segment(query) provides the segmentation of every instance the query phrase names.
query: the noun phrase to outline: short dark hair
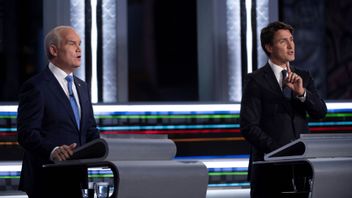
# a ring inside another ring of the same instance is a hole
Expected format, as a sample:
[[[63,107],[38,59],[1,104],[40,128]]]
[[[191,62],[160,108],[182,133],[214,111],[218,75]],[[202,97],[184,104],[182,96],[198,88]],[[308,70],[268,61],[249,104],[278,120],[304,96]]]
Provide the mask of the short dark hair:
[[[270,44],[270,45],[273,44],[273,40],[275,32],[282,29],[287,30],[289,30],[292,35],[294,30],[292,26],[280,21],[276,21],[271,23],[270,23],[265,27],[261,30],[260,38],[261,40],[261,45],[267,56],[270,56],[270,53],[266,50],[265,45]]]

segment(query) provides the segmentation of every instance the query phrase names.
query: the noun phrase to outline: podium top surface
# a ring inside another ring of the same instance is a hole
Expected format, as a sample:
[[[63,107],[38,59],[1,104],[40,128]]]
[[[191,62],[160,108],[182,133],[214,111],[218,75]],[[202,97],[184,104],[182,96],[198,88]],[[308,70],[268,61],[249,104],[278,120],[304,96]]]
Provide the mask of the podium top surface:
[[[264,158],[266,161],[275,160],[296,159],[303,158],[318,158],[341,157],[352,157],[352,133],[348,133],[344,134],[304,134],[298,139],[272,152],[265,155]]]
[[[76,149],[74,153],[70,159],[65,161],[56,161],[55,164],[76,164],[75,161],[79,164],[86,163],[93,163],[101,161],[132,161],[155,160],[171,160],[175,157],[176,153],[176,146],[172,140],[165,138],[101,138],[92,141]]]

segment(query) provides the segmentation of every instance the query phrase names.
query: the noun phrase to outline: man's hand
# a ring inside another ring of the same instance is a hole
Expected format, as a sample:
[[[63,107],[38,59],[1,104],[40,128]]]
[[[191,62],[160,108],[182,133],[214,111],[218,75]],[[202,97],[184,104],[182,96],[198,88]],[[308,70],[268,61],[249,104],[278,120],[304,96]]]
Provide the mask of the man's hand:
[[[285,85],[291,89],[296,95],[300,96],[304,94],[305,90],[303,86],[303,80],[300,76],[295,73],[291,71],[290,67],[288,66],[287,68],[288,74],[286,78],[284,81]]]
[[[77,145],[78,144],[74,143],[70,145],[64,145],[60,146],[56,149],[54,151],[52,154],[52,159],[55,161],[63,161],[69,159],[73,154],[73,152]]]

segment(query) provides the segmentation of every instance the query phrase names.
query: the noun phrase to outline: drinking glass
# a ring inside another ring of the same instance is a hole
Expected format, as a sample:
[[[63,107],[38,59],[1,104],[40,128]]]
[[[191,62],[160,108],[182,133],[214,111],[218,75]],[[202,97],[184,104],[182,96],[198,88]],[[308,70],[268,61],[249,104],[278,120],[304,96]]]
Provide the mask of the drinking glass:
[[[109,196],[109,183],[105,182],[97,182],[95,185],[95,191],[97,198],[108,198]]]
[[[81,189],[82,193],[82,198],[89,198],[88,193],[88,189]]]
[[[85,198],[94,198],[94,182],[89,182],[88,185],[88,189],[81,189],[82,193],[82,197]]]

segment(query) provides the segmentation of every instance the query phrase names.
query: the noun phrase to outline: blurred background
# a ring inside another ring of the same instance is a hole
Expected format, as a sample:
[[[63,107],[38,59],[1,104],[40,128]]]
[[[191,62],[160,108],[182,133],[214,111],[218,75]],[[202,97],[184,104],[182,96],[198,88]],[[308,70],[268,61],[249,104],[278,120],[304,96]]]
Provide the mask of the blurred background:
[[[272,21],[280,20],[290,24],[295,28],[294,36],[296,43],[296,66],[310,70],[315,78],[319,90],[324,98],[346,100],[352,97],[351,75],[352,59],[351,47],[352,41],[351,15],[352,2],[345,0],[295,0],[279,1],[269,0],[263,1],[227,0],[190,0],[184,1],[170,0],[166,1],[158,0],[38,0],[16,0],[10,1],[0,0],[0,102],[17,102],[19,88],[25,80],[42,70],[47,64],[43,48],[43,36],[55,25],[72,25],[78,30],[82,38],[85,59],[78,75],[89,83],[94,89],[92,93],[95,102],[204,101],[221,102],[240,101],[241,89],[241,81],[246,73],[260,67],[267,61],[262,51],[259,40],[260,29]]]
[[[165,134],[177,144],[177,160],[196,160],[221,162],[220,166],[207,164],[209,172],[209,187],[235,188],[248,189],[250,183],[246,182],[249,147],[239,132],[239,114],[243,80],[245,75],[263,66],[268,61],[260,45],[260,30],[270,22],[280,20],[293,26],[296,46],[296,60],[291,64],[310,71],[321,96],[328,102],[329,113],[325,120],[310,120],[309,126],[313,133],[346,133],[352,131],[352,33],[352,1],[345,0],[88,0],[0,0],[0,163],[0,195],[17,191],[22,153],[16,138],[16,124],[18,93],[21,86],[25,81],[45,68],[47,63],[43,45],[44,35],[56,25],[69,25],[74,27],[81,36],[82,44],[82,65],[74,74],[87,82],[90,87],[96,120],[103,136],[116,137],[120,135],[153,134]],[[95,170],[90,172],[91,178],[100,179],[111,179],[111,172],[104,170]]]

